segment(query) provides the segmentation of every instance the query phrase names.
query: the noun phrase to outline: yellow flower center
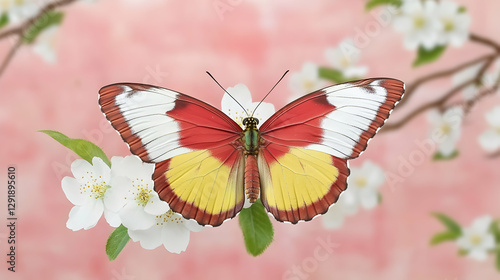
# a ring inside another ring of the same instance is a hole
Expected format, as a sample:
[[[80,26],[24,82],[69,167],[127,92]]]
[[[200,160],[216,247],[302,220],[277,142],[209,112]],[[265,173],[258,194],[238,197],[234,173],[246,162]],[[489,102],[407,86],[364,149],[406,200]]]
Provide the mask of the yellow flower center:
[[[90,197],[97,199],[102,199],[106,191],[110,186],[106,184],[107,183],[103,181],[101,176],[95,177],[94,177],[93,173],[87,172],[87,174],[90,174],[90,180],[89,180],[84,184],[80,186],[80,193],[89,192],[90,192]],[[82,179],[84,179],[84,176],[82,176]]]
[[[474,234],[470,236],[470,240],[471,244],[472,244],[476,246],[482,243],[482,236],[475,234]]]
[[[414,25],[416,29],[420,29],[424,27],[426,22],[425,18],[421,16],[416,16],[412,19],[414,20]]]
[[[446,124],[442,124],[440,128],[442,133],[446,135],[450,134],[452,129],[450,125],[445,123]]]
[[[453,31],[455,29],[455,25],[453,21],[449,19],[444,19],[443,22],[444,26],[444,30],[447,32]]]
[[[167,223],[172,222],[179,223],[183,223],[183,221],[179,215],[176,216],[174,212],[172,210],[168,210],[167,212],[161,215],[156,216],[156,225],[158,226],[162,226]]]
[[[306,91],[312,91],[314,88],[315,83],[313,81],[309,80],[304,80],[303,82],[303,86]]]
[[[137,203],[142,206],[145,207],[149,201],[152,190],[153,189],[149,188],[149,184],[147,182],[144,186],[143,179],[135,179],[137,180],[132,180],[133,187],[131,193]]]
[[[362,188],[366,186],[367,185],[367,181],[365,177],[359,177],[355,179],[355,182],[358,187]]]
[[[348,57],[344,56],[343,56],[340,62],[342,68],[346,68],[350,66],[351,65],[351,61]]]

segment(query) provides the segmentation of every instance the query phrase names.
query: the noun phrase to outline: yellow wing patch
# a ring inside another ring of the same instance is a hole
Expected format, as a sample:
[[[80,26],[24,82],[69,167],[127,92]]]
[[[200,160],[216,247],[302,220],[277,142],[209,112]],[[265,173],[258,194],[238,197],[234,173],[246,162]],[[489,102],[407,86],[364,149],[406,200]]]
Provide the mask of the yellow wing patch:
[[[244,162],[241,151],[235,150],[224,162],[213,156],[209,150],[199,150],[174,157],[162,164],[157,164],[154,176],[157,190],[161,198],[168,202],[173,211],[180,213],[185,217],[195,219],[201,224],[219,225],[226,219],[234,217],[242,208],[244,201],[244,189],[243,185],[244,167]]]
[[[262,194],[261,198],[268,211],[272,213],[277,220],[284,221],[288,221],[295,223],[301,220],[310,220],[315,216],[323,213],[327,211],[328,207],[336,201],[339,195],[346,187],[346,182],[349,171],[348,172],[346,161],[322,152],[300,148],[291,148],[288,152],[271,162],[266,162],[266,157],[259,155],[258,162],[260,174]]]

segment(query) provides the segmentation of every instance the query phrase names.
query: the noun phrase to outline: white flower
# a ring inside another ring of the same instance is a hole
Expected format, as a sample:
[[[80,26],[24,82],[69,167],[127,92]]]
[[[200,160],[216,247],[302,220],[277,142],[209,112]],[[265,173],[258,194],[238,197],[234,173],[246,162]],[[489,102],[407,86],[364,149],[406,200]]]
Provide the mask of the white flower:
[[[385,175],[383,170],[377,165],[369,161],[365,161],[360,168],[351,167],[351,173],[348,179],[348,188],[341,194],[337,203],[331,207],[327,213],[323,217],[323,223],[326,228],[338,228],[341,226],[345,216],[352,215],[358,212],[359,208],[372,209],[378,204],[379,194],[378,190],[385,180]]]
[[[129,229],[128,233],[132,240],[135,242],[139,241],[142,247],[146,249],[154,249],[162,245],[170,252],[175,253],[179,253],[186,250],[190,237],[190,231],[198,232],[204,228],[194,221],[185,219],[179,214],[175,213],[170,209],[166,213],[156,216],[155,224],[151,228],[144,230],[133,230]]]
[[[468,14],[464,12],[460,12],[460,8],[458,4],[454,2],[450,1],[439,1],[437,5],[437,15],[440,20],[442,24],[442,28],[440,33],[438,37],[438,42],[443,45],[450,44],[456,47],[462,46],[467,40],[469,36],[469,27],[471,22],[471,18]]]
[[[36,15],[40,8],[44,4],[39,1],[27,0],[0,0],[0,14],[7,13],[8,18],[10,23],[17,24]]]
[[[58,24],[45,29],[42,33],[38,35],[33,46],[34,52],[41,56],[46,62],[51,63],[55,63],[57,59],[55,48],[56,44],[57,36],[57,32],[59,28]]]
[[[452,84],[455,86],[459,85],[467,81],[474,79],[477,75],[484,64],[482,63],[478,63],[459,72],[452,76]],[[462,89],[463,96],[465,100],[472,100],[476,95],[481,86],[482,85],[474,83]]]
[[[154,188],[154,183],[152,179],[152,175],[154,171],[154,164],[143,163],[138,156],[129,156],[125,157],[113,157],[111,160],[111,187],[105,199],[105,203],[109,209],[119,214],[122,224],[129,229],[136,230],[151,228],[156,220],[156,216],[165,213],[169,208],[168,204],[160,199]]]
[[[479,142],[481,146],[485,151],[490,152],[497,152],[500,148],[500,106],[498,106],[493,109],[485,114],[485,118],[490,126],[490,128],[479,136]]]
[[[75,205],[70,211],[68,220],[66,226],[74,231],[82,229],[86,230],[95,226],[104,212],[105,217],[110,225],[116,227],[121,223],[118,215],[107,208],[104,201],[108,193],[110,178],[110,169],[99,157],[94,157],[92,161],[92,165],[85,160],[81,159],[75,160],[71,165],[72,174],[76,177],[64,177],[62,181],[62,188],[69,201]]]
[[[249,90],[246,85],[242,84],[238,84],[233,87],[229,87],[227,90],[228,93],[237,100],[237,102],[226,93],[223,96],[221,103],[222,111],[241,126],[243,129],[244,127],[242,123],[243,119],[252,115],[259,120],[258,128],[275,112],[274,104],[263,102],[258,107],[256,112],[253,112],[259,103],[260,102],[252,102],[251,94]]]
[[[462,235],[457,241],[457,245],[462,249],[468,252],[468,257],[478,260],[486,260],[488,251],[495,249],[495,242],[494,237],[489,230],[493,219],[489,216],[483,216],[485,217],[478,218],[474,221],[471,227],[462,229]]]
[[[426,49],[432,49],[438,45],[439,35],[443,27],[441,22],[437,16],[437,6],[436,2],[427,0],[423,2],[415,0],[408,0],[403,2],[403,4],[400,9],[400,14],[396,16],[393,22],[394,29],[405,34],[405,47],[409,49],[415,49],[419,46],[422,46]]]
[[[438,151],[442,156],[447,157],[451,156],[456,150],[456,144],[460,138],[462,121],[463,121],[463,109],[458,107],[454,107],[447,110],[442,114],[437,110],[433,110],[429,112],[428,119],[432,126],[431,133],[431,137],[437,142],[438,146]]]
[[[310,62],[304,63],[300,72],[296,72],[291,74],[289,82],[290,87],[294,94],[294,99],[315,91],[316,90],[320,89],[325,85],[324,81],[320,79],[319,74],[319,69],[317,65]]]
[[[353,40],[349,38],[342,41],[337,48],[330,48],[326,49],[325,54],[327,61],[336,69],[342,72],[345,78],[363,77],[367,73],[368,68],[364,66],[356,66],[356,63],[358,63],[360,56],[360,50],[355,47]]]

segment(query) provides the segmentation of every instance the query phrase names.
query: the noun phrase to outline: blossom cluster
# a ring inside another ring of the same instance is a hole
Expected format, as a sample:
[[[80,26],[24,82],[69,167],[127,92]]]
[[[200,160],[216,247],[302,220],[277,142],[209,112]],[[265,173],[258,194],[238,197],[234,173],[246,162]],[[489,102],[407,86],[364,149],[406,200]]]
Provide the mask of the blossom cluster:
[[[380,186],[385,182],[385,174],[381,167],[368,160],[363,163],[362,167],[351,168],[351,173],[348,179],[348,187],[340,196],[337,202],[331,206],[327,213],[322,217],[323,225],[327,228],[331,228],[333,229],[341,227],[346,216],[350,216],[355,214],[361,209],[370,210],[379,204],[380,197],[379,190]]]
[[[408,49],[414,49],[421,47],[430,50],[440,46],[450,45],[458,47],[462,46],[467,40],[469,36],[470,16],[456,3],[452,1],[441,1],[427,0],[423,1],[411,0],[404,0],[396,17],[393,22],[393,25],[396,30],[403,33],[405,37],[404,44]]]
[[[365,76],[368,71],[368,67],[358,65],[361,55],[361,50],[357,48],[352,38],[346,38],[339,43],[335,48],[327,48],[325,51],[325,57],[334,72],[338,72],[337,77],[332,79],[336,82],[342,82],[358,78]],[[292,73],[289,81],[289,85],[293,93],[292,99],[298,98],[305,94],[310,93],[327,85],[327,79],[326,79],[320,75],[320,66],[311,62],[305,62],[299,72]]]
[[[143,163],[138,156],[128,156],[126,157],[112,157],[111,162],[111,169],[101,158],[93,157],[92,164],[82,159],[77,159],[72,163],[71,168],[74,177],[65,177],[62,181],[62,188],[69,201],[75,205],[70,211],[67,226],[71,230],[89,229],[95,226],[103,214],[110,226],[115,227],[122,225],[128,229],[128,235],[135,241],[139,241],[142,247],[148,249],[153,249],[163,245],[169,252],[178,253],[186,250],[189,241],[190,231],[198,231],[203,228],[194,221],[184,219],[181,215],[171,211],[167,203],[160,200],[158,195],[153,188],[154,184],[151,178],[154,170],[154,164]]]

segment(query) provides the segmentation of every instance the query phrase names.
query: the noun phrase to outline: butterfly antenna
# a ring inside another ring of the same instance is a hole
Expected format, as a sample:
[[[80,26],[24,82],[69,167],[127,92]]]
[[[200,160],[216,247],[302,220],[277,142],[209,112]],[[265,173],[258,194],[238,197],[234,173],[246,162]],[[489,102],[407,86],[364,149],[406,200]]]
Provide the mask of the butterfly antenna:
[[[258,104],[254,109],[252,115],[253,117],[253,113],[255,113],[257,109],[261,104],[273,90],[281,81],[289,71],[290,70],[286,70],[284,74],[282,76],[271,89]]]
[[[247,115],[248,116],[249,116],[248,113],[244,107],[229,93],[215,78],[207,71],[206,72],[216,83],[220,88],[224,90],[224,92],[228,94],[243,110]]]

